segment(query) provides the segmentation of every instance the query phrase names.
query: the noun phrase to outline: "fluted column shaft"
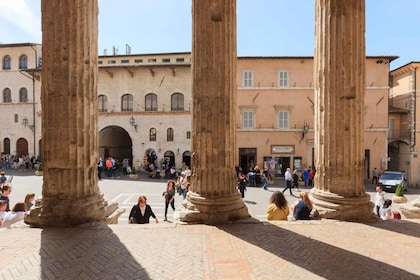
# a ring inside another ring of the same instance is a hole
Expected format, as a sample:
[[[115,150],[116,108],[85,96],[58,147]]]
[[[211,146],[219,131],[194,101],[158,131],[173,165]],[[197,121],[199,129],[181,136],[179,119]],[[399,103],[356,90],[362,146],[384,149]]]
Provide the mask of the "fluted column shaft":
[[[39,226],[63,226],[103,220],[104,216],[104,204],[103,195],[99,192],[97,171],[98,149],[97,105],[98,15],[98,5],[97,0],[42,0],[42,10],[43,54],[41,100],[43,109],[42,126],[42,162],[44,178],[42,194],[43,198]]]
[[[344,208],[361,202],[367,206],[363,175],[364,167],[364,111],[365,75],[365,0],[344,1],[338,0],[316,0],[315,39],[316,40],[314,74],[315,86],[315,164],[316,168],[315,187],[312,192],[313,196],[318,199],[333,203],[343,204]],[[357,213],[341,213],[339,215],[352,219],[353,214],[357,216]],[[344,212],[351,210],[346,208]]]
[[[236,189],[236,176],[234,168],[237,157],[235,133],[236,61],[236,0],[213,0],[207,1],[193,0],[192,14],[193,18],[192,73],[193,114],[192,161],[192,189],[187,198],[189,204],[184,207],[194,211],[181,216],[181,220],[186,221],[210,223],[224,222],[248,216],[248,212]]]
[[[193,31],[194,37],[192,49],[192,68],[193,120],[192,124],[193,128],[192,149],[194,153],[192,159],[194,178],[194,191],[207,196],[231,194],[237,190],[231,187],[235,184],[235,173],[234,169],[236,157],[235,122],[236,46],[236,8],[235,1],[220,1],[213,1],[209,8],[205,1],[194,1],[193,14]],[[222,17],[219,22],[216,17]]]

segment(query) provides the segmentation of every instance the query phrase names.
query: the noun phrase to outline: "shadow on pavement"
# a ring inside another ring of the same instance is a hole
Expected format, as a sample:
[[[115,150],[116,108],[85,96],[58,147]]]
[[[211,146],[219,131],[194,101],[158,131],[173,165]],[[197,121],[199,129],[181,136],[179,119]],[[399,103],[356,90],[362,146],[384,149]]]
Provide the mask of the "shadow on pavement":
[[[277,256],[307,271],[326,279],[419,279],[419,275],[416,275],[392,265],[328,244],[283,228],[279,225],[250,224],[246,225],[235,224],[228,226],[219,226],[218,228],[230,234]],[[245,226],[247,229],[237,230],[240,226]],[[385,245],[383,254],[387,254]],[[389,263],[392,263],[392,257],[389,257]],[[365,246],[362,244],[354,244],[358,246]],[[278,274],[280,280],[282,275]]]
[[[40,257],[41,259],[41,279],[147,279],[151,279],[143,267],[141,267],[125,246],[120,241],[118,237],[109,227],[102,225],[98,225],[90,228],[84,227],[60,229],[48,228],[42,230],[41,237]]]
[[[402,220],[395,219],[393,220],[389,220],[381,221],[370,223],[366,223],[366,225],[381,229],[390,231],[406,235],[418,238],[420,238],[420,224],[406,219]]]

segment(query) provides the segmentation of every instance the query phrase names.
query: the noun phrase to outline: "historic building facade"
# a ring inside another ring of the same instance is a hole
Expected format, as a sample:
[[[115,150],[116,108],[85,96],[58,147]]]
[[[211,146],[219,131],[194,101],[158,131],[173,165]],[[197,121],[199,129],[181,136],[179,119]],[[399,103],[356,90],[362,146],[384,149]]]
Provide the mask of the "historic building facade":
[[[166,160],[180,168],[183,162],[190,166],[191,146],[192,79],[191,72],[191,52],[182,53],[102,55],[98,59],[99,70],[98,81],[98,103],[99,155],[103,157],[112,156],[120,159],[127,158],[136,166],[144,164],[146,154],[159,165]],[[270,168],[272,173],[281,175],[287,167],[300,170],[314,166],[314,90],[313,57],[237,57],[236,131],[238,152],[238,164],[244,169],[257,165]],[[2,64],[0,72],[2,99],[0,103],[1,110],[0,149],[3,153],[20,155],[25,154],[40,155],[41,127],[40,79],[41,53],[41,44],[9,44],[0,46]],[[391,56],[368,56],[366,62],[365,127],[364,139],[365,153],[365,178],[369,178],[371,168],[389,169],[388,164],[394,164],[387,159],[395,154],[388,150],[388,125],[389,63],[397,57]],[[400,86],[395,86],[391,92],[395,95]],[[402,70],[398,69],[391,72],[393,76]],[[27,65],[23,62],[26,55]]]
[[[407,177],[409,181],[410,185],[418,187],[420,183],[420,151],[418,143],[420,135],[418,127],[418,122],[420,119],[420,113],[418,109],[420,105],[420,101],[417,95],[420,91],[420,62],[411,62],[396,69],[390,72],[391,82],[389,117],[388,148],[389,169],[396,170],[406,171]]]
[[[190,166],[191,146],[191,111],[192,107],[191,84],[191,63],[190,53],[170,53],[166,54],[126,55],[99,56],[99,66],[98,87],[99,155],[104,157],[113,156],[120,159],[128,158],[137,166],[152,162],[160,167],[163,160],[180,168],[183,162]]]
[[[41,122],[40,115],[41,111],[40,98],[40,73],[36,70],[27,70],[30,69],[39,69],[42,62],[42,48],[41,44],[23,43],[18,44],[0,44],[0,57],[1,61],[0,70],[0,90],[1,94],[0,105],[0,151],[6,154],[21,155],[39,155],[38,143],[41,137]]]
[[[314,166],[314,82],[313,57],[238,57],[237,92],[237,137],[239,152],[239,163],[243,169],[256,164],[262,167],[271,169],[274,174],[284,174],[286,168],[290,167],[299,171]],[[368,56],[366,60],[366,89],[364,99],[364,120],[365,179],[370,177],[370,170],[375,167],[382,169],[387,169],[387,135],[388,127],[387,118],[389,83],[389,63],[397,57],[391,56]]]

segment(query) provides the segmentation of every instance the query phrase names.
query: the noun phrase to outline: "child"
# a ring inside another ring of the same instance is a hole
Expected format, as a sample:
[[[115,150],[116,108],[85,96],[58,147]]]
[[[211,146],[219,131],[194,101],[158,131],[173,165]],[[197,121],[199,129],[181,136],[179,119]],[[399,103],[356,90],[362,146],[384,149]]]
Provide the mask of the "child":
[[[25,200],[24,201],[26,205],[26,209],[29,210],[30,210],[33,205],[34,205],[33,203],[35,199],[35,194],[33,193],[29,193],[25,196]]]
[[[383,191],[381,186],[379,184],[376,188],[375,204],[376,208],[376,213],[380,218],[380,211],[381,205],[382,207],[385,201],[385,198],[386,192]]]
[[[383,220],[393,219],[393,214],[391,210],[392,200],[388,199],[385,199],[385,200],[382,207],[381,206],[379,213],[380,211],[380,218]]]

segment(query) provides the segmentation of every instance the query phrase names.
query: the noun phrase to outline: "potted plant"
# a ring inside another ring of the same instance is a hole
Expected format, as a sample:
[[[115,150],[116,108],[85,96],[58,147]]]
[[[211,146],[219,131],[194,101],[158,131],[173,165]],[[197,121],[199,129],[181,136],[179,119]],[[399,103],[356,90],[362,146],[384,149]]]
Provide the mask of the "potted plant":
[[[35,170],[35,175],[38,176],[43,176],[43,172],[42,163],[39,163],[36,172]]]
[[[138,173],[137,175],[136,170],[134,166],[131,168],[131,173],[130,171],[129,178],[132,179],[137,179],[138,177]]]
[[[407,198],[404,195],[404,190],[402,184],[398,184],[396,188],[395,194],[392,200],[396,203],[405,203],[407,202]]]

